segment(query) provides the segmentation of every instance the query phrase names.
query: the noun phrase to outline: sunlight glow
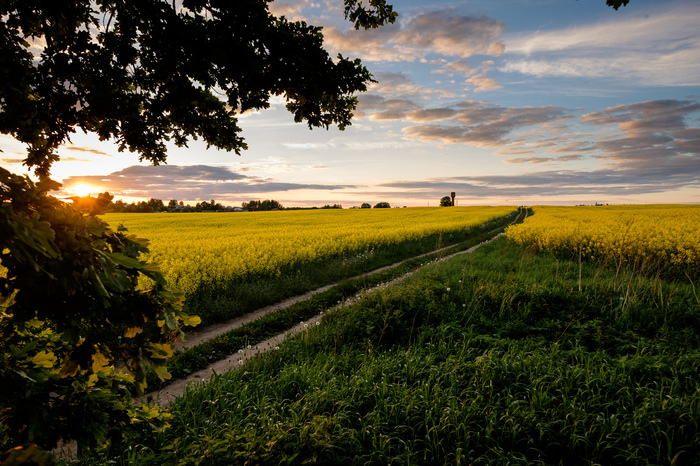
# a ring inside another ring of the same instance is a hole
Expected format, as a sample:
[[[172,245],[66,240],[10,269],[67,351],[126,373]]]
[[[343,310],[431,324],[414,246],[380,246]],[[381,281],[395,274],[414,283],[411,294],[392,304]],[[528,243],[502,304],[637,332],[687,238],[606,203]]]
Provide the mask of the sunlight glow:
[[[87,196],[91,194],[96,195],[102,191],[98,186],[92,185],[84,183],[79,183],[66,188],[66,189],[73,194],[82,197]]]

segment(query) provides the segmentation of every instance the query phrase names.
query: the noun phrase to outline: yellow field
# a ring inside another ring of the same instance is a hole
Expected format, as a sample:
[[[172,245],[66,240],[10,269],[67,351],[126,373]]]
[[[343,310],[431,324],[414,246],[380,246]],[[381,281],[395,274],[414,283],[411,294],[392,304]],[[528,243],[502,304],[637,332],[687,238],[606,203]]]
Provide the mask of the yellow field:
[[[186,292],[192,291],[201,280],[221,281],[254,273],[277,274],[303,264],[331,257],[360,254],[373,248],[421,239],[434,234],[464,230],[504,216],[514,211],[516,207],[460,207],[442,208],[427,208],[285,211],[269,212],[237,213],[128,214],[120,213],[108,214],[103,217],[113,228],[122,222],[131,233],[150,240],[150,258],[159,264],[169,282]]]
[[[507,237],[521,244],[534,245],[544,251],[580,254],[585,258],[612,260],[616,263],[629,262],[682,265],[694,269],[700,268],[700,205],[637,205],[633,206],[581,206],[577,207],[539,206],[534,208],[535,215],[530,217],[522,224],[509,227],[506,231]]]

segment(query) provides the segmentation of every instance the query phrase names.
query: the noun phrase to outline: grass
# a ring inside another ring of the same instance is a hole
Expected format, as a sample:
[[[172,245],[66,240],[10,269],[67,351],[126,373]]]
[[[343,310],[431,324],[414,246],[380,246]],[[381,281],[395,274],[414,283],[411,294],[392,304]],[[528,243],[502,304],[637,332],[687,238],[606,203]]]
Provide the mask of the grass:
[[[428,266],[399,284],[363,298],[358,304],[324,314],[322,324],[280,344],[280,349],[250,362],[244,370],[214,377],[209,383],[193,385],[172,407],[173,427],[162,433],[129,440],[81,461],[85,464],[547,464],[699,464],[700,458],[700,308],[691,282],[670,281],[607,269],[596,265],[535,254],[500,238],[472,253]]]

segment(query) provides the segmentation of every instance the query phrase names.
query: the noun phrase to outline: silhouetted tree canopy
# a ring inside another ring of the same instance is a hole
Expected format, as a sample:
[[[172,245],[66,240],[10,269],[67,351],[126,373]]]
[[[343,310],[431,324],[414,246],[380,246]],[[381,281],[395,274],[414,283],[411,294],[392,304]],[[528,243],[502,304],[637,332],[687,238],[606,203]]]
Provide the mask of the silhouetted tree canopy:
[[[25,163],[40,175],[48,175],[51,164],[59,158],[55,151],[78,129],[96,133],[101,140],[115,139],[121,150],[129,150],[156,164],[165,161],[167,140],[184,147],[188,138],[201,138],[210,146],[238,153],[247,146],[240,134],[237,115],[248,110],[268,108],[270,96],[283,96],[296,122],[306,121],[309,127],[327,127],[336,123],[341,130],[349,123],[357,101],[353,93],[365,90],[372,77],[358,59],[332,58],[323,47],[321,28],[276,17],[268,11],[268,0],[241,0],[226,2],[211,0],[131,0],[124,2],[100,0],[5,0],[0,3],[0,133],[9,134],[28,147]],[[358,27],[375,27],[395,20],[396,14],[386,0],[372,0],[369,7],[360,0],[345,0],[345,15]]]

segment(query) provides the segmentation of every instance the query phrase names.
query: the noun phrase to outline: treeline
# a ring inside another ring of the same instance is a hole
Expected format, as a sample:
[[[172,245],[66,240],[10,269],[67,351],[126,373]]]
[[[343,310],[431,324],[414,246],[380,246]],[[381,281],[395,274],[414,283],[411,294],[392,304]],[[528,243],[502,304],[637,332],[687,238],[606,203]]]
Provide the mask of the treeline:
[[[151,198],[147,201],[143,201],[127,203],[121,200],[117,200],[111,204],[111,212],[141,213],[168,212],[201,212],[206,211],[213,212],[217,212],[229,210],[234,210],[230,207],[225,207],[221,204],[216,202],[215,200],[198,202],[195,206],[185,205],[183,201],[169,200],[167,205],[160,199]]]
[[[108,192],[104,192],[95,197],[90,196],[69,198],[73,203],[74,207],[82,211],[105,211],[121,213],[148,213],[171,212],[218,212],[251,211],[298,210],[327,209],[342,209],[342,204],[325,205],[321,207],[285,207],[279,202],[275,200],[252,200],[248,202],[243,202],[240,207],[225,206],[213,200],[198,202],[193,206],[174,199],[169,200],[167,204],[161,199],[152,198],[147,201],[143,201],[127,203],[122,200],[113,201],[114,196]]]

